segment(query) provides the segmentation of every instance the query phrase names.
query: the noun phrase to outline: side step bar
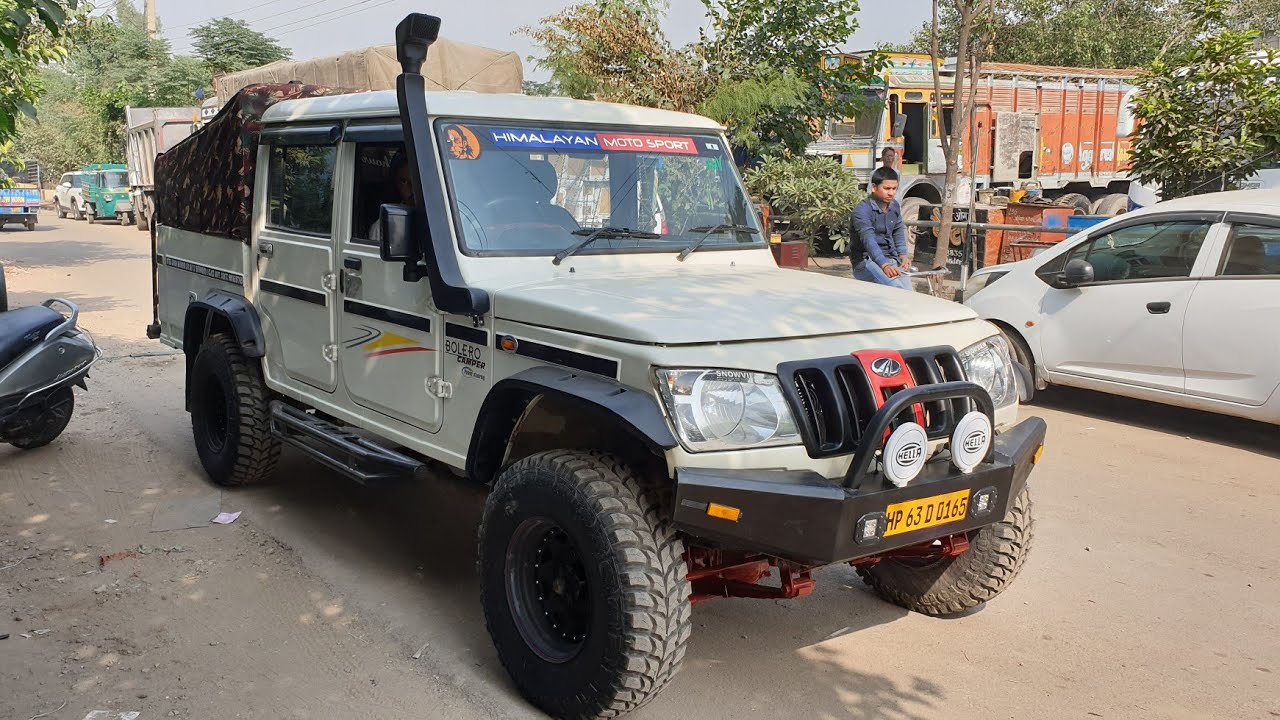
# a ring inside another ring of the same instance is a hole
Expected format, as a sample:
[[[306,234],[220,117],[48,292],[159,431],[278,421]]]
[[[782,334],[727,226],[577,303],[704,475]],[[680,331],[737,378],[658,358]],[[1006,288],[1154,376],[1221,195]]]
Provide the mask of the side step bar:
[[[424,480],[428,475],[428,468],[420,461],[370,441],[350,431],[277,400],[270,403],[272,435],[301,450],[319,462],[363,484],[411,478]]]

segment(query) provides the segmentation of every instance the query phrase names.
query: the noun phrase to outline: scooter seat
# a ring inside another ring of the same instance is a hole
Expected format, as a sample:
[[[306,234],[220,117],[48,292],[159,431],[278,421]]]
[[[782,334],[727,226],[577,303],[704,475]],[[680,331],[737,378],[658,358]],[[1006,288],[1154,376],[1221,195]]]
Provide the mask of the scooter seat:
[[[47,334],[66,319],[62,314],[50,308],[42,306],[32,306],[0,313],[0,369],[4,368],[27,350],[42,340]]]

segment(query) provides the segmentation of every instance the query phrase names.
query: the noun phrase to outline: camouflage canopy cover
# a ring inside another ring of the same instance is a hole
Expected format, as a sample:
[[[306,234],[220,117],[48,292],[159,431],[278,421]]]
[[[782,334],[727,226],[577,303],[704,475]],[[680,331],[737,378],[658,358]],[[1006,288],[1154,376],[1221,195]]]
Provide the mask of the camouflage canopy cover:
[[[157,220],[160,224],[197,233],[227,237],[246,242],[250,240],[256,158],[262,117],[267,108],[283,100],[350,93],[354,91],[314,85],[290,84],[260,84],[246,87],[239,91],[208,124],[157,158],[155,164],[155,191]]]

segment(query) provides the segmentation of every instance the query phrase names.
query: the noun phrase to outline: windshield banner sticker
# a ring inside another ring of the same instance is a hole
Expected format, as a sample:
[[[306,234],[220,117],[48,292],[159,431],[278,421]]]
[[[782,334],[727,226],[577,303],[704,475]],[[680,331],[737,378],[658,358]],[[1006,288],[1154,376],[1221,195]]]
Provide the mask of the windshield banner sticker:
[[[696,155],[700,153],[693,138],[656,135],[645,135],[542,129],[492,128],[489,132],[494,146],[501,148],[540,149],[555,149],[568,150],[579,149],[621,152],[642,152],[664,154],[679,154]]]
[[[692,137],[682,137],[604,133],[598,133],[598,138],[602,149],[613,151],[640,152],[651,152],[669,154],[681,154],[698,155],[698,150]]]

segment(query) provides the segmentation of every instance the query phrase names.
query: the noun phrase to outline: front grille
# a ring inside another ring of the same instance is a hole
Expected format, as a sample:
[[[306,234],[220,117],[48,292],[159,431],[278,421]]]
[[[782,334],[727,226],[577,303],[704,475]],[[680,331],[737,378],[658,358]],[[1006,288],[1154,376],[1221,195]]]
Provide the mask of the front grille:
[[[878,407],[867,372],[856,357],[846,356],[779,364],[778,371],[781,388],[787,398],[809,455],[815,459],[853,453]],[[951,347],[935,347],[901,352],[918,387],[966,379],[958,354]],[[972,408],[972,402],[964,397],[924,404],[927,433],[931,439],[947,437],[960,418]],[[894,421],[893,427],[914,419],[909,409]]]

